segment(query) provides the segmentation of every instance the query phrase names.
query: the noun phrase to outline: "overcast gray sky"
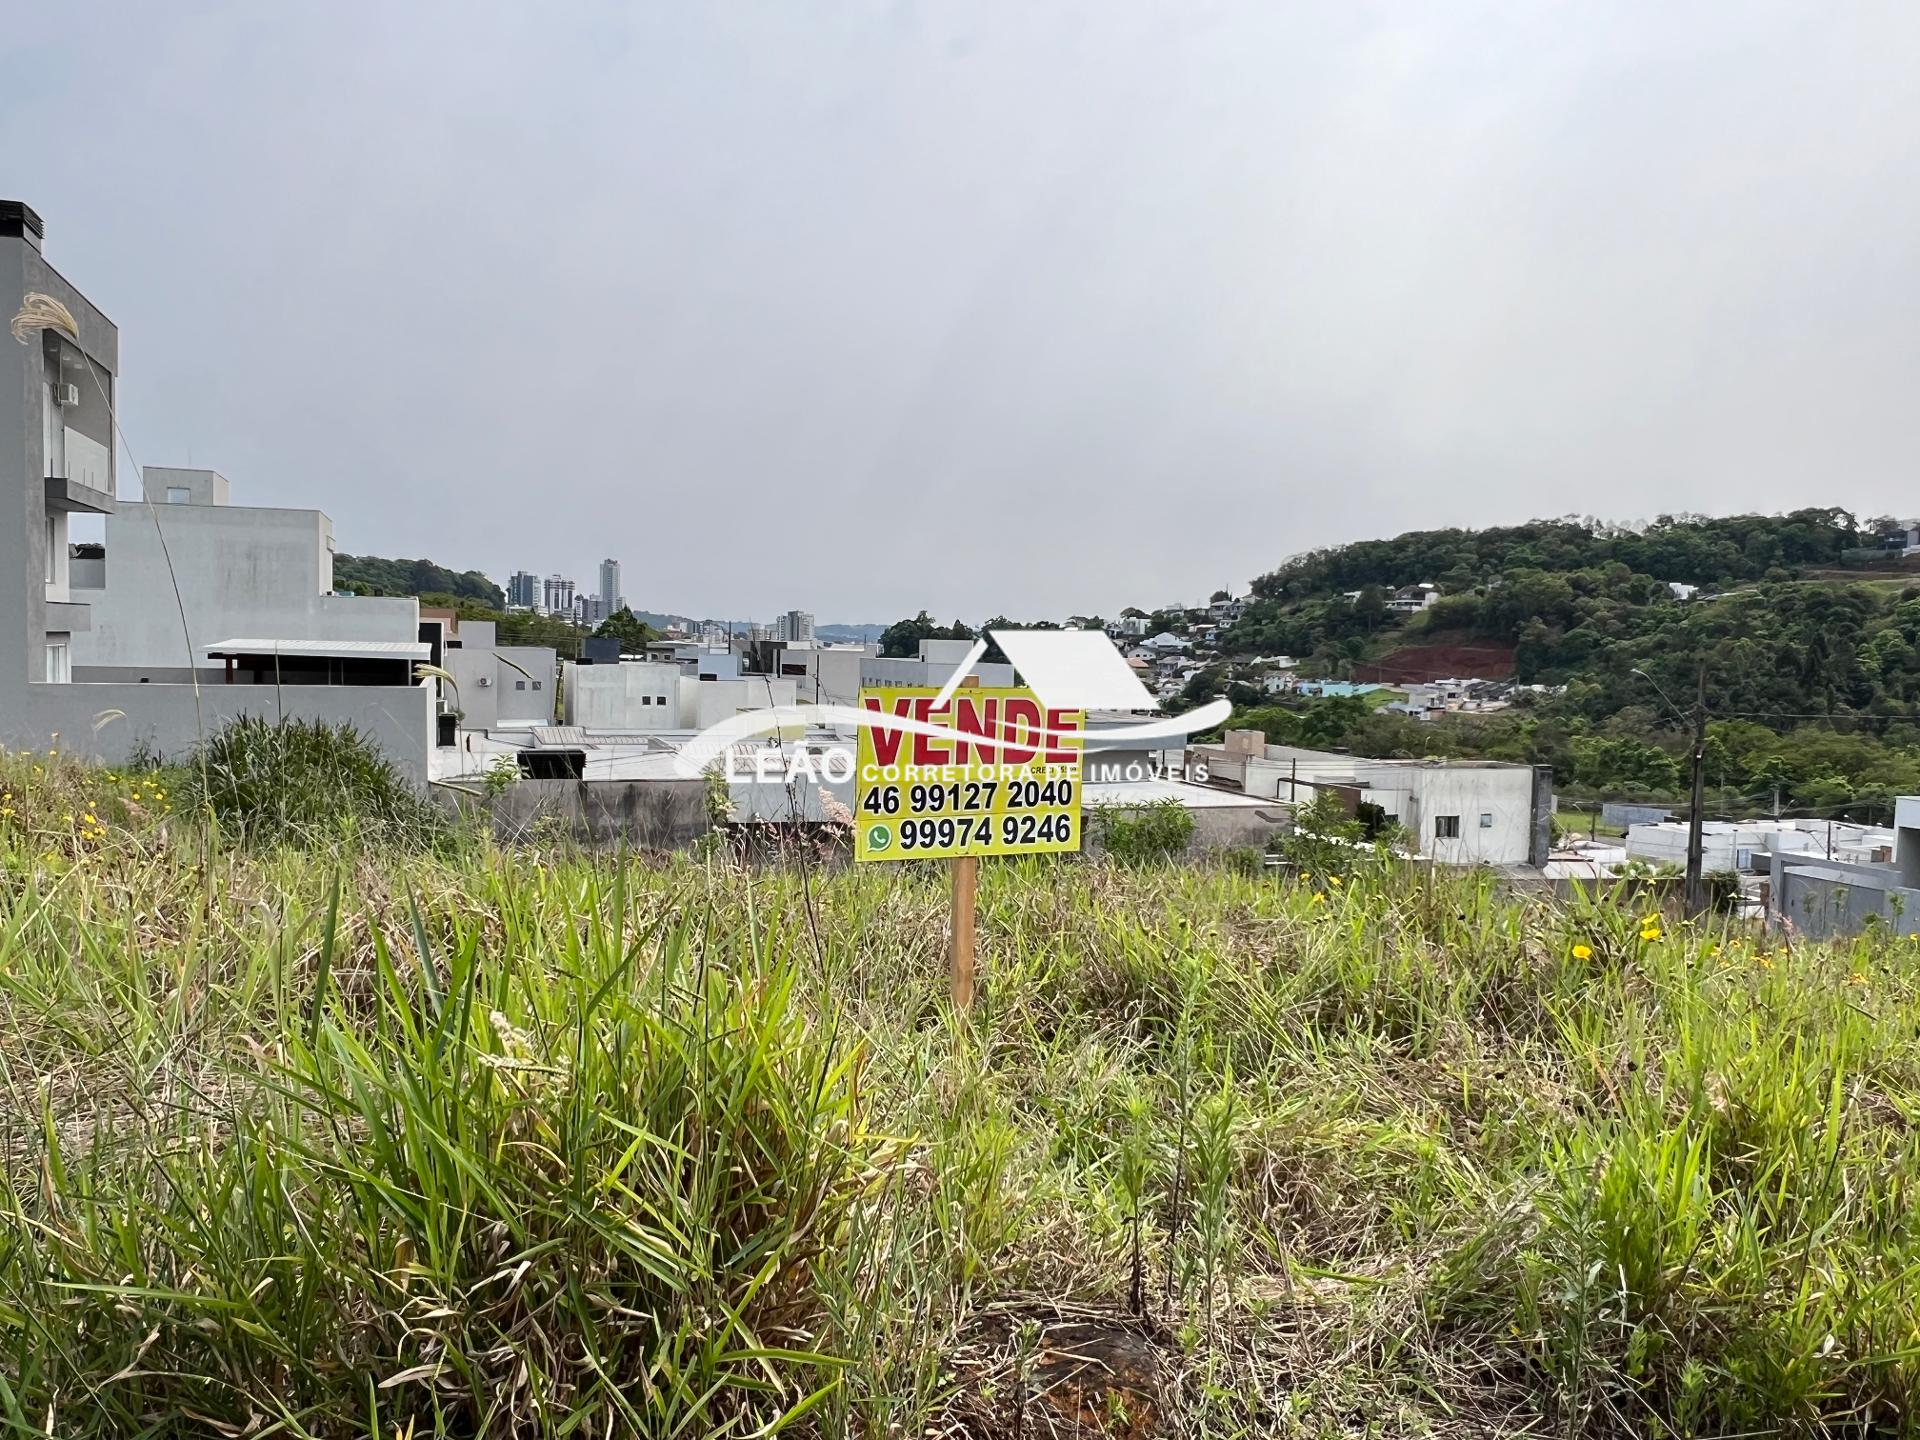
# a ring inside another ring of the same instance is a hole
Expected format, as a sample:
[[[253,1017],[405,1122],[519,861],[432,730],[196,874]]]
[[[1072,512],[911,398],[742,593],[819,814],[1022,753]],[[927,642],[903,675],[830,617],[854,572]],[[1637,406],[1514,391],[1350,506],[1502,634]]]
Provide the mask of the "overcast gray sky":
[[[579,576],[613,553],[636,606],[744,618],[798,605],[826,621],[1118,610],[1235,588],[1302,548],[1436,525],[1844,504],[1866,514],[1920,509],[1920,5],[1896,3],[1284,3],[1280,0],[896,3],[9,5],[0,52],[0,190],[41,210],[50,258],[121,325],[124,423],[142,462],[219,467],[245,501],[326,508],[342,549]]]

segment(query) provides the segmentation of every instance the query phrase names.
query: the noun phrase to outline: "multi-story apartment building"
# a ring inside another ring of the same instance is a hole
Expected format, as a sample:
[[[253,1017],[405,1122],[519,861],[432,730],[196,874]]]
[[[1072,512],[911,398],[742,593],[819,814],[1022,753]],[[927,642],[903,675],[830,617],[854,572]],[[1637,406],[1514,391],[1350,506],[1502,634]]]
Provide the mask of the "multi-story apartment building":
[[[541,580],[537,575],[523,570],[514,572],[510,577],[507,592],[508,604],[510,608],[533,610],[540,607],[542,600]]]
[[[610,615],[622,607],[625,603],[621,593],[621,566],[619,561],[607,557],[600,562],[598,573],[598,600],[603,608],[601,618]]]
[[[815,638],[815,626],[814,617],[811,613],[798,610],[790,610],[782,615],[776,623],[774,638],[789,644],[811,644]]]
[[[0,343],[0,394],[25,402],[0,404],[0,499],[14,511],[13,524],[0,517],[0,583],[25,587],[0,613],[18,608],[18,622],[0,623],[0,686],[71,681],[71,638],[91,626],[88,605],[74,600],[71,589],[69,520],[73,514],[110,514],[114,508],[114,441],[112,425],[118,358],[118,328],[43,259],[41,218],[23,202],[0,201],[0,293],[9,317],[27,294],[46,295],[70,313],[77,335],[51,325],[30,336],[28,344]]]
[[[575,581],[555,574],[548,577],[543,584],[543,602],[541,608],[550,614],[571,618],[574,610],[575,592]]]

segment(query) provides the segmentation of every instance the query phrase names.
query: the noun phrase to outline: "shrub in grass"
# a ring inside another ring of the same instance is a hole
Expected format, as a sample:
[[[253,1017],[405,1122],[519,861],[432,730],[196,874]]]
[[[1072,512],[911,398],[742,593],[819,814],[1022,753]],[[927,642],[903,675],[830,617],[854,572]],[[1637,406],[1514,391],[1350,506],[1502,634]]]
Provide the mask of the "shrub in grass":
[[[1139,806],[1104,805],[1093,810],[1091,818],[1104,855],[1123,864],[1147,864],[1165,862],[1184,853],[1196,828],[1192,814],[1177,800],[1169,799]]]
[[[274,722],[242,715],[209,740],[193,767],[184,798],[191,808],[214,816],[224,828],[255,844],[310,844],[350,834],[377,844],[418,846],[447,837],[448,819],[407,781],[377,747],[350,723],[331,725],[318,720],[284,719]]]

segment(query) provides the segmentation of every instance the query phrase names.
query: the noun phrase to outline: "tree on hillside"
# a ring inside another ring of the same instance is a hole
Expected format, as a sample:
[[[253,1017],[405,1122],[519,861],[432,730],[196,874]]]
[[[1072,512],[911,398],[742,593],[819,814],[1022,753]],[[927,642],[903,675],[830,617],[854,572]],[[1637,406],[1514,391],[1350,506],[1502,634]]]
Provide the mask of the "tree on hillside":
[[[619,641],[621,654],[626,655],[642,655],[647,645],[661,638],[660,633],[638,619],[628,607],[623,606],[608,617],[592,632],[596,638],[613,638]]]
[[[486,575],[476,571],[454,572],[425,559],[387,559],[379,557],[336,554],[333,561],[334,586],[360,594],[403,596],[442,594],[478,601],[497,611],[505,608],[506,596]]]
[[[900,620],[887,627],[880,637],[881,655],[897,657],[913,657],[919,653],[919,642],[928,639],[958,639],[971,640],[975,638],[973,630],[957,619],[949,626],[939,626],[923,608],[914,618]]]

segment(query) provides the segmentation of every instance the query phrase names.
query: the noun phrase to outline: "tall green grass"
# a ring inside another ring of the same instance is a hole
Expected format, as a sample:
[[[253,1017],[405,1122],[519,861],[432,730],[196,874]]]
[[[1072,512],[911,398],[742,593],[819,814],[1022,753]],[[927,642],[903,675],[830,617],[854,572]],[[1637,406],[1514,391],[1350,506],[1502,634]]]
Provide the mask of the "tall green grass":
[[[1920,1100],[1920,947],[1881,936],[1811,947],[1594,902],[1507,899],[1486,878],[1367,867],[1336,879],[1030,860],[983,867],[980,1006],[958,1023],[945,1002],[943,876],[900,865],[819,874],[467,845],[446,853],[205,846],[153,797],[165,778],[89,772],[52,757],[1,756],[0,1015],[6,1166],[0,1225],[0,1417],[16,1434],[913,1435],[978,1412],[984,1308],[1072,1299],[1158,1325],[1189,1435],[1910,1433],[1920,1413],[1915,1113]]]

